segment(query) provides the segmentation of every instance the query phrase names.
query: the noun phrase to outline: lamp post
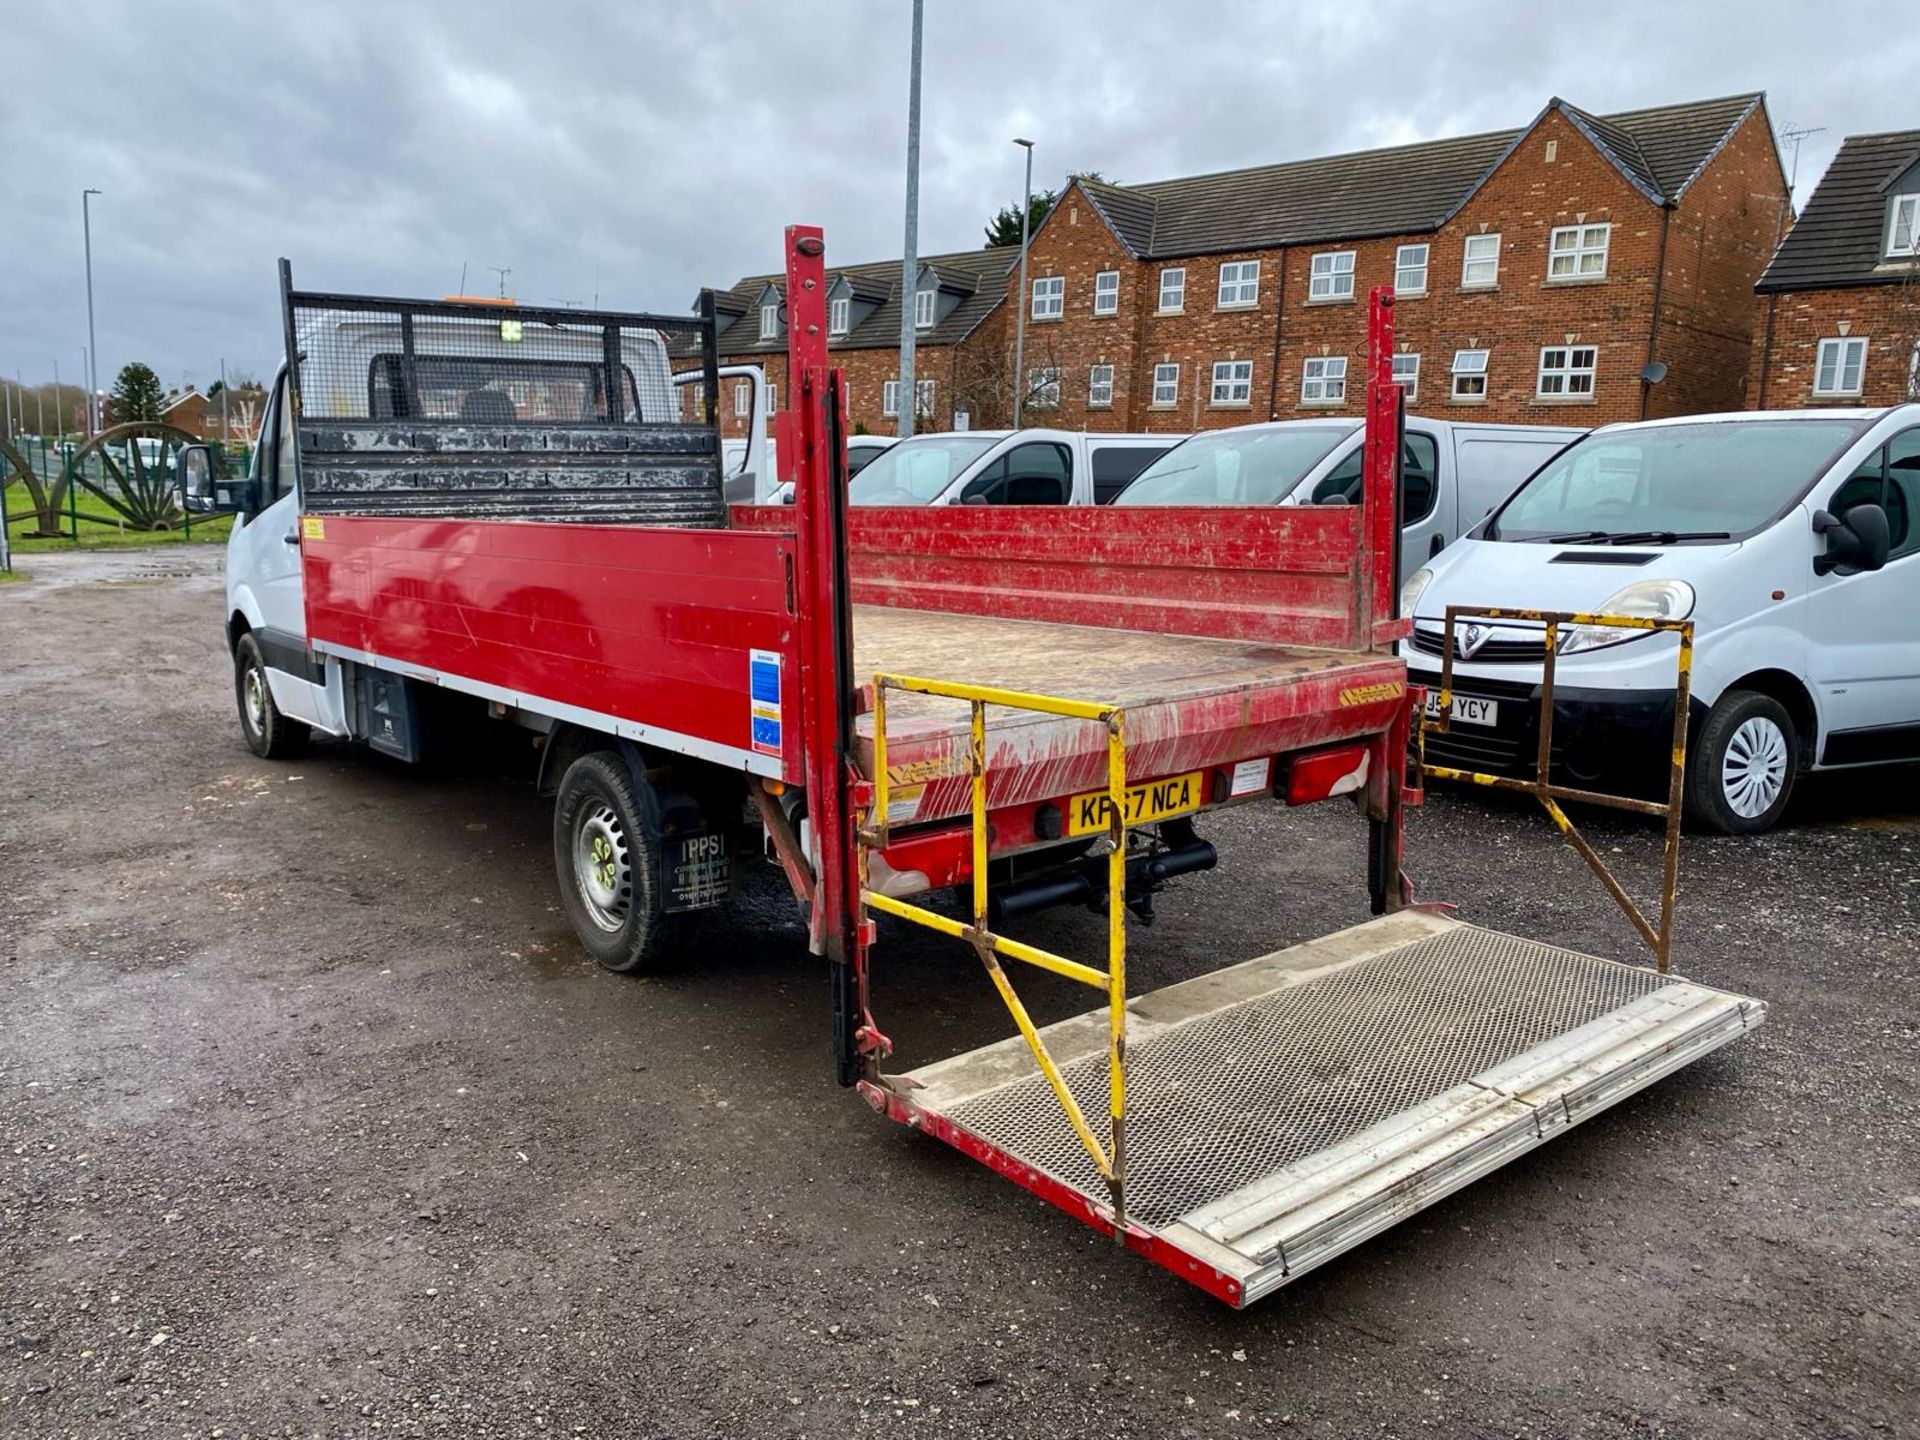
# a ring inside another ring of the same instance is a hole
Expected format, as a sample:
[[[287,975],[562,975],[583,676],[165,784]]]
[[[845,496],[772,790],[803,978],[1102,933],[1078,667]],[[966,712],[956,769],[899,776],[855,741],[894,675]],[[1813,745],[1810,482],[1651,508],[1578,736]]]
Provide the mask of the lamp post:
[[[904,251],[902,264],[899,379],[898,434],[903,440],[914,435],[917,410],[917,389],[915,381],[917,258],[917,228],[923,0],[912,0],[910,83]]]
[[[1018,301],[1016,312],[1016,349],[1012,424],[1015,429],[1021,428],[1026,388],[1024,361],[1024,334],[1030,302],[1028,291],[1028,260],[1033,140],[1017,138],[1011,142],[1025,150],[1025,182],[1021,215],[1021,244]]]
[[[93,188],[85,188],[83,192],[83,221],[89,337],[88,348],[88,435],[90,439],[97,429],[96,410],[98,390],[94,356],[97,352],[95,325],[90,235],[90,197],[103,192]]]

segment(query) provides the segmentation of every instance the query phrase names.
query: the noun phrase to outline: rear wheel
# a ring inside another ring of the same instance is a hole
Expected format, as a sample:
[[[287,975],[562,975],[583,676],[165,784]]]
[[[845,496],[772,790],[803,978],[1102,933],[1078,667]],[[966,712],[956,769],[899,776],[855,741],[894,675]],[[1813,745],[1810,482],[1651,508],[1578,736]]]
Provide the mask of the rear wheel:
[[[1786,809],[1796,775],[1800,742],[1791,715],[1777,700],[1760,692],[1735,690],[1725,694],[1708,715],[1695,743],[1687,779],[1687,814],[1697,827],[1719,834],[1753,834],[1772,828]]]
[[[295,755],[304,749],[310,735],[307,724],[286,718],[278,709],[273,699],[263,658],[254,635],[247,633],[240,637],[234,651],[236,696],[244,736],[251,751],[262,758],[281,759]]]
[[[672,947],[678,917],[658,913],[656,890],[659,865],[658,843],[649,836],[629,770],[617,753],[599,750],[577,758],[564,773],[556,797],[553,843],[557,876],[568,917],[581,942],[600,965],[619,974],[640,971],[659,961]]]

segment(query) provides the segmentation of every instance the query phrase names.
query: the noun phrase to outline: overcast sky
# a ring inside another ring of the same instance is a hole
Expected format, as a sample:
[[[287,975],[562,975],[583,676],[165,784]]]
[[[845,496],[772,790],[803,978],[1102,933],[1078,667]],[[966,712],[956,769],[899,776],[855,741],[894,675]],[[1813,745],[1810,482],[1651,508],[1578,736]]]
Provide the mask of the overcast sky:
[[[277,362],[274,259],[287,255],[303,288],[432,295],[496,290],[495,266],[511,267],[507,290],[527,302],[577,301],[684,312],[697,288],[774,267],[785,222],[824,225],[830,262],[886,258],[901,253],[909,8],[905,0],[574,2],[115,3],[10,4],[0,105],[0,372],[73,379],[87,338],[79,192],[92,185],[101,385],[128,359],[146,359],[169,385],[214,378],[219,361],[261,375]],[[1764,88],[1775,126],[1825,126],[1801,145],[1798,194],[1802,201],[1844,134],[1920,126],[1920,33],[1911,1],[1533,5],[1049,3],[927,0],[920,251],[977,247],[986,217],[1020,193],[1019,134],[1037,139],[1036,187],[1083,169],[1125,183],[1521,125],[1554,94],[1601,112]]]

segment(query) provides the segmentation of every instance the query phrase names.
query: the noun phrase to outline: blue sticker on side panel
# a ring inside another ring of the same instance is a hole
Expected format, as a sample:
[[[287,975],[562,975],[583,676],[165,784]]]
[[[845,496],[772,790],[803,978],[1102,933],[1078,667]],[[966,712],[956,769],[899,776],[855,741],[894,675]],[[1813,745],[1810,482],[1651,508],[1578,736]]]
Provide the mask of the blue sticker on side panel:
[[[750,650],[750,668],[749,701],[751,746],[757,752],[779,755],[782,751],[781,659],[779,652]]]

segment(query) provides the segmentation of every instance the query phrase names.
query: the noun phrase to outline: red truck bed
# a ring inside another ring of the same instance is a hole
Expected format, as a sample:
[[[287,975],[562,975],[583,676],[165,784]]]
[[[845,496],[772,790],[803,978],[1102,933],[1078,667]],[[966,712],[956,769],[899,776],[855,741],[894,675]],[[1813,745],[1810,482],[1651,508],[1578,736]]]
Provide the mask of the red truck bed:
[[[1140,781],[1294,751],[1379,731],[1403,692],[1404,668],[1393,656],[1216,638],[1114,631],[1085,626],[858,605],[853,623],[857,672],[967,676],[978,685],[1115,703],[1128,709],[1130,778]],[[990,707],[988,714],[989,804],[1000,807],[1098,789],[1105,784],[1107,749],[1104,729],[1090,722]],[[966,814],[969,802],[968,713],[965,704],[903,692],[888,701],[888,759],[895,776],[927,784],[914,821]],[[872,716],[858,720],[859,763],[872,775]]]

